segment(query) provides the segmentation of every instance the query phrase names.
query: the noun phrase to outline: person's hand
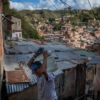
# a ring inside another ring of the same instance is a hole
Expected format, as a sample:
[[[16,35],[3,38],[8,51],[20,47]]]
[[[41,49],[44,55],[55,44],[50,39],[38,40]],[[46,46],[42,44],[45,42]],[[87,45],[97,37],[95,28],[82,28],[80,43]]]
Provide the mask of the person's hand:
[[[40,56],[38,55],[42,54],[43,50],[42,52],[39,48],[35,53],[35,57]]]
[[[43,53],[44,58],[47,58],[48,57],[48,53],[49,52],[45,51]]]

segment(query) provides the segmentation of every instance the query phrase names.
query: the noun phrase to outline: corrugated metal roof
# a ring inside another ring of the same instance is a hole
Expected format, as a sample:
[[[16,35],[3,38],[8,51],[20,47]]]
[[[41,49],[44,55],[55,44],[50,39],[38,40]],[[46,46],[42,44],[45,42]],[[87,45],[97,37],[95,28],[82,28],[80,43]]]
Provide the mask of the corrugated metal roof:
[[[5,49],[6,53],[10,54],[8,53],[21,54],[19,53],[25,54],[34,53],[34,51],[35,51],[40,47],[44,47],[45,51],[46,50],[56,51],[54,50],[66,51],[75,50],[75,48],[72,48],[65,45],[61,43],[57,42],[51,43],[47,43],[43,45],[38,45],[32,42],[16,42],[15,44],[17,45],[13,45],[13,49],[12,47],[11,49],[9,45],[5,45]]]
[[[57,70],[58,68],[53,57],[49,56],[47,59],[47,71],[49,72],[53,72]],[[36,61],[41,61],[39,62],[43,63],[43,55],[38,56],[35,60]]]
[[[94,53],[86,51],[87,50],[76,50],[72,52],[74,53],[81,56],[90,57],[95,57],[96,55]]]
[[[71,68],[76,67],[77,64],[72,63],[68,61],[60,61],[62,62],[57,62],[57,65],[60,70],[70,69]]]
[[[6,53],[8,53],[8,54],[12,52],[14,52],[16,54],[21,54],[19,53],[25,54],[34,53],[34,50],[35,52],[38,48],[37,46],[37,48],[33,46],[29,45],[22,45],[24,46],[18,45],[14,45],[13,48],[11,48],[8,46],[5,47]]]
[[[63,71],[59,69],[53,72],[55,76],[56,74],[56,76],[63,73]]]
[[[87,58],[73,53],[72,51],[67,51],[69,52],[53,52],[51,56],[56,57],[54,58],[59,58],[54,60],[59,61],[65,60],[67,61],[70,60],[80,60],[81,58],[81,60],[85,58]]]
[[[24,83],[18,84],[12,84],[6,83],[6,87],[8,95],[10,93],[19,92],[25,89],[26,87],[27,89],[30,85],[31,84],[27,83],[22,84]]]
[[[25,88],[29,88],[28,87],[37,83],[37,77],[34,73],[33,75],[32,72],[29,68],[30,67],[25,66],[23,67],[27,76],[31,81],[27,83],[26,82],[22,83],[20,83],[20,82],[15,84],[11,84],[7,82],[6,84],[7,92],[8,93],[18,92],[24,90]]]
[[[61,70],[71,68],[76,66],[76,64],[82,63],[84,58],[85,57],[83,57],[79,55],[74,54],[76,53],[72,53],[73,49],[74,51],[75,49],[68,47],[58,43],[50,43],[50,45],[48,44],[44,45],[40,45],[43,47],[47,50],[51,50],[52,52],[51,56],[48,57],[47,64],[47,70],[48,72],[52,72],[56,75],[58,75],[62,73],[64,72]],[[17,67],[17,69],[21,67],[19,67],[20,62],[26,62],[23,65],[23,69],[24,69],[27,76],[31,81],[30,83],[26,83],[20,84],[21,83],[15,84],[11,84],[7,82],[6,85],[7,89],[7,93],[17,92],[21,91],[26,88],[29,87],[29,86],[37,83],[37,79],[36,75],[32,74],[32,72],[27,65],[28,62],[33,55],[33,54],[18,54],[14,55],[5,55],[4,60],[5,58],[5,70],[8,71],[14,71]],[[14,48],[16,49],[12,49],[18,51],[18,53],[21,49],[22,51],[20,52],[24,52],[24,53],[30,50],[31,48],[33,51],[38,49],[40,47],[36,45],[36,44],[28,42],[29,43],[18,42],[17,45],[18,43],[17,47]],[[39,60],[42,62],[43,62],[43,55],[41,55],[36,59]],[[55,50],[56,50],[65,51],[63,52],[55,52]],[[58,58],[58,59],[55,58],[59,57]],[[59,62],[60,60],[60,64]],[[7,48],[8,50],[8,47]],[[63,68],[60,68],[61,67]]]
[[[100,43],[100,40],[94,40],[94,43]]]
[[[20,67],[14,55],[4,55],[4,67],[5,71],[15,71],[15,69],[20,69]]]
[[[37,83],[37,78],[35,74],[32,74],[32,72],[27,65],[27,64],[29,60],[32,56],[31,54],[28,54],[24,55],[15,55],[11,57],[17,58],[16,59],[17,63],[20,63],[21,61],[25,61],[25,63],[23,67],[23,69],[24,69],[26,74],[31,81],[31,82],[26,84],[26,83],[21,84],[19,83],[15,84],[11,84],[7,82],[6,85],[7,89],[7,93],[10,93],[17,92],[21,91],[26,88],[29,87],[29,86]],[[58,74],[64,73],[62,71],[58,69],[57,71],[57,66],[56,65],[53,61],[52,58],[49,58],[49,62],[48,63],[47,62],[48,66],[47,70],[49,71],[53,71],[55,75],[60,75]]]
[[[87,64],[87,65],[96,64],[100,64],[100,56],[96,56],[96,57],[90,60]]]
[[[6,84],[8,85],[6,85],[7,89],[7,93],[17,92],[21,91],[25,88],[29,87],[29,86],[37,83],[37,79],[36,75],[32,74],[32,72],[27,65],[28,61],[29,61],[33,54],[25,54],[27,55],[23,54],[25,55],[6,55],[4,56],[4,60],[5,64],[4,62],[5,70],[6,71],[15,71],[16,69],[20,69],[21,70],[21,68],[19,66],[19,65],[21,61],[25,61],[25,63],[23,67],[25,71],[26,74],[31,81],[29,81],[31,82],[26,84],[25,82],[20,84],[21,83],[11,84],[7,82]]]
[[[7,40],[10,41],[24,41],[27,40],[21,37],[15,38],[17,37],[7,37]]]
[[[56,44],[50,43],[48,43],[44,45],[40,45],[42,46],[47,50],[56,51],[54,50],[66,51],[70,50],[74,50],[76,48],[72,48],[67,46],[63,44],[58,44],[54,43]]]

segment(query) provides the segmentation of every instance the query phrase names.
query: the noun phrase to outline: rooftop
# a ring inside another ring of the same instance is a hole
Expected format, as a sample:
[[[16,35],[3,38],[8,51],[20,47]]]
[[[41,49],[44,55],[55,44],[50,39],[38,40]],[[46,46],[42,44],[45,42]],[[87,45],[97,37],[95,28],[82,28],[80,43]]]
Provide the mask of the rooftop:
[[[16,42],[14,46],[11,49],[9,45],[5,45],[5,54],[4,59],[5,63],[4,68],[6,72],[6,77],[7,77],[6,81],[7,93],[10,93],[22,91],[22,90],[31,86],[37,83],[37,79],[36,75],[32,74],[32,72],[27,65],[27,64],[30,59],[34,54],[35,51],[40,47],[44,47],[45,50],[51,51],[51,56],[48,57],[47,62],[47,70],[48,72],[52,72],[56,75],[62,74],[63,72],[63,70],[72,68],[76,67],[77,64],[81,64],[85,62],[85,58],[86,59],[88,55],[89,57],[91,56],[86,54],[86,56],[81,55],[81,53],[77,50],[79,49],[72,48],[65,45],[61,43],[57,42],[44,43],[43,45],[39,45],[32,42],[27,42],[24,41],[20,42]],[[39,55],[35,60],[40,60],[42,63],[43,59],[43,55]],[[14,54],[10,54],[11,51],[15,52]],[[21,77],[19,79],[19,76],[23,76]],[[92,57],[94,56],[91,53]],[[14,77],[14,79],[11,78]]]

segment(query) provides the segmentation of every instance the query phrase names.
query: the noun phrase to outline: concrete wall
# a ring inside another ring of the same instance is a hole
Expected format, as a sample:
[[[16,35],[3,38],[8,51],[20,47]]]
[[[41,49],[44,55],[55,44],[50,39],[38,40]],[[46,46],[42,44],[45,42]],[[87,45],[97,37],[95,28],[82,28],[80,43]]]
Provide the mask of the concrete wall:
[[[100,65],[97,65],[96,68],[96,70],[94,78],[94,85],[95,95],[97,95],[98,89],[100,92]]]
[[[66,70],[64,74],[64,90],[62,94],[63,96],[63,98],[68,98],[66,97],[73,96],[74,98],[75,94],[75,83],[76,79],[75,75],[76,77],[75,73],[76,75],[75,68],[71,68],[73,69]]]
[[[21,19],[19,19],[15,17],[11,16],[11,20],[15,23],[13,24],[12,25],[12,31],[17,30],[17,31],[21,30]]]
[[[77,74],[75,75],[77,75],[76,78],[76,90],[77,94],[76,92],[76,97],[79,97],[85,94],[85,90],[86,80],[86,64],[84,63],[85,64],[81,64],[76,67]]]
[[[22,32],[13,32],[12,35],[12,37],[17,37],[22,38]]]

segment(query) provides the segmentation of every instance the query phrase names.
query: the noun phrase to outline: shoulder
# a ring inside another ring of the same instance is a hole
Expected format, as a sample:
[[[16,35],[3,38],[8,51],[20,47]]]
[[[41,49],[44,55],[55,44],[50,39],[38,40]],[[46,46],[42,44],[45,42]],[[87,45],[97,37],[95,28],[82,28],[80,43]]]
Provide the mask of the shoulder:
[[[48,81],[51,80],[55,79],[56,75],[55,77],[54,73],[50,72],[46,72],[48,73]]]

